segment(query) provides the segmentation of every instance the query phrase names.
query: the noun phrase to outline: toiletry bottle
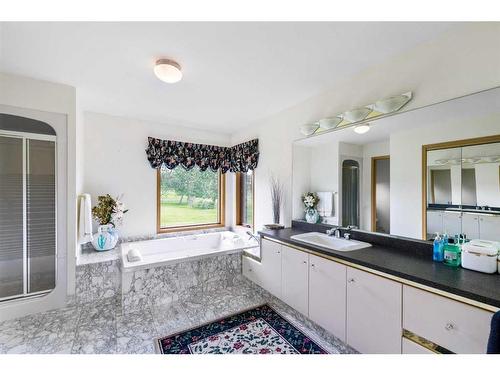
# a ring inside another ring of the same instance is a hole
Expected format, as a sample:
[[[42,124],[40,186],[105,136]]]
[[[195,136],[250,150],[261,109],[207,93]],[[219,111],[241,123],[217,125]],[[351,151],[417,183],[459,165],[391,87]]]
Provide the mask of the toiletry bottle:
[[[433,260],[438,262],[442,262],[444,258],[444,243],[443,240],[445,239],[440,236],[439,232],[437,232],[433,244]]]
[[[459,236],[455,236],[455,242],[453,243],[445,244],[444,247],[444,258],[443,262],[447,265],[453,267],[459,267],[461,263],[461,246]]]

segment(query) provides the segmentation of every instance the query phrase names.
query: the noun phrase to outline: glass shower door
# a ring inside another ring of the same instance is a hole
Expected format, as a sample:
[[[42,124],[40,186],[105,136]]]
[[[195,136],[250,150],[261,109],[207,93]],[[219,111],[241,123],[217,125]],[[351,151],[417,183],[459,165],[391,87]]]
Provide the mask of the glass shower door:
[[[51,291],[56,285],[56,144],[52,135],[10,131],[4,131],[0,136],[0,301]],[[5,123],[1,123],[5,128]]]
[[[42,292],[53,289],[55,285],[56,244],[55,242],[56,222],[55,209],[56,205],[55,198],[55,143],[52,141],[27,139],[26,193],[27,237],[27,273],[28,293]]]
[[[25,269],[24,222],[24,171],[23,154],[25,141],[21,138],[17,138],[0,136],[0,298],[22,295],[26,292],[24,280]]]

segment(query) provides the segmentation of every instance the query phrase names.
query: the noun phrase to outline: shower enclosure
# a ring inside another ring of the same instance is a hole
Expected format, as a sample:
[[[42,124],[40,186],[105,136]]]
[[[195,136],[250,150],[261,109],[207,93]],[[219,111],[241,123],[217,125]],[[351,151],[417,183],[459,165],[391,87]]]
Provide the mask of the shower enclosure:
[[[57,260],[56,229],[56,131],[49,125],[40,121],[8,114],[0,113],[0,301],[47,293],[54,289],[56,285]]]
[[[360,208],[359,204],[360,200],[360,166],[358,161],[350,159],[343,160],[341,169],[342,173],[341,179],[342,189],[342,226],[346,227],[351,226],[360,227]]]

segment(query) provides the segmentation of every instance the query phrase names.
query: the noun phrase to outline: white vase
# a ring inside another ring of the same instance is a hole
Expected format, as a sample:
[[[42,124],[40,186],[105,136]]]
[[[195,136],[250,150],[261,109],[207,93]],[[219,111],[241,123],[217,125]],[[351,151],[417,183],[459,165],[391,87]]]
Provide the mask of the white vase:
[[[104,251],[113,249],[116,245],[118,241],[119,237],[118,233],[111,223],[106,225],[100,225],[98,228],[97,234],[94,235],[94,239],[92,240],[92,244],[96,251]]]

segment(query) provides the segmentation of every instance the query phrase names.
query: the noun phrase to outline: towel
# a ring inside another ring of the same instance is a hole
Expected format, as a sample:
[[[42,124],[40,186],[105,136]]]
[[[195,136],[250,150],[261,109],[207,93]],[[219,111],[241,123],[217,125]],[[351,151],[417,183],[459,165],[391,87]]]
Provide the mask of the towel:
[[[142,256],[139,250],[138,250],[134,248],[132,249],[130,249],[127,254],[127,258],[129,262],[137,262],[142,261]]]
[[[84,244],[93,240],[92,229],[91,201],[91,197],[90,194],[82,194],[79,198],[79,212],[78,235],[78,240],[79,244]]]
[[[500,311],[497,311],[492,317],[491,324],[490,333],[487,346],[487,354],[500,354]]]
[[[320,216],[326,216],[328,217],[333,216],[333,192],[317,192],[317,194],[319,198],[318,208],[318,212]]]

